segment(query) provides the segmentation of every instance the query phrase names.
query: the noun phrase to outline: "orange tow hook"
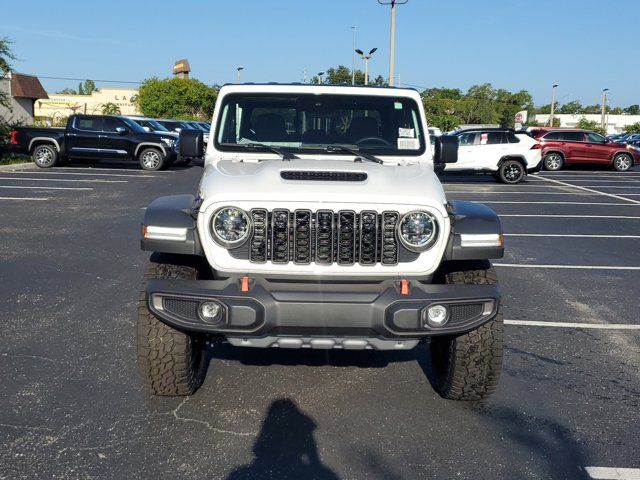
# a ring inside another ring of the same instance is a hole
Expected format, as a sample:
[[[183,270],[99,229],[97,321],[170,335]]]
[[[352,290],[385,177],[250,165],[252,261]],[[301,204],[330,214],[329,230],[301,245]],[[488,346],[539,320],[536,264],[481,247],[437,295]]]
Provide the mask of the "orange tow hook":
[[[243,276],[241,282],[241,292],[245,293],[249,292],[249,280],[248,276]]]
[[[401,282],[400,294],[403,295],[409,295],[409,284],[407,280],[406,279],[402,279]]]

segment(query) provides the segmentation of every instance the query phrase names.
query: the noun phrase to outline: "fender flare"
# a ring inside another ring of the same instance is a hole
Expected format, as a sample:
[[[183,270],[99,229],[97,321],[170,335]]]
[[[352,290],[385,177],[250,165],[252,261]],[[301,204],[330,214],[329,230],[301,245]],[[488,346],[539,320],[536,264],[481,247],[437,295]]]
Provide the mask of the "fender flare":
[[[614,160],[616,156],[620,154],[624,154],[628,156],[631,160],[633,166],[637,165],[636,164],[634,157],[632,153],[626,150],[620,150],[614,152],[611,157],[611,164],[613,165]]]
[[[443,260],[484,260],[504,257],[503,230],[499,216],[490,208],[485,205],[473,202],[453,200],[449,202],[448,207],[451,220],[451,230]]]
[[[165,146],[160,143],[146,142],[142,142],[137,145],[135,150],[134,153],[134,157],[137,157],[139,152],[142,147],[150,146],[160,148],[162,151],[164,156],[167,157],[167,152]]]
[[[30,152],[32,151],[32,147],[35,142],[50,143],[54,145],[58,153],[60,153],[60,146],[57,140],[49,137],[36,137],[32,139],[31,140],[28,147],[28,151]]]
[[[204,252],[201,246],[197,230],[196,218],[193,212],[196,201],[193,195],[171,195],[157,198],[146,207],[142,225],[141,240],[141,249],[145,251],[180,254],[204,257]],[[157,227],[174,230],[184,235],[183,238],[160,237],[152,235],[150,227]]]

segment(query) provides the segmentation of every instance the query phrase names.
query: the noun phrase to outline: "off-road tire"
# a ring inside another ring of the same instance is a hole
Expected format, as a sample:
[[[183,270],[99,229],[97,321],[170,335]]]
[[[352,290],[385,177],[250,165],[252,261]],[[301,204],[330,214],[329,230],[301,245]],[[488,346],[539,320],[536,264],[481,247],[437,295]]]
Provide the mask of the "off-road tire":
[[[59,157],[58,153],[53,145],[47,144],[40,144],[35,147],[32,153],[32,158],[34,162],[38,167],[43,168],[50,168],[56,166],[59,162]]]
[[[614,157],[613,162],[613,167],[616,171],[623,172],[630,170],[633,165],[633,161],[630,155],[622,153],[623,154],[618,154]]]
[[[493,319],[474,330],[458,336],[432,336],[430,348],[432,365],[435,376],[434,386],[440,395],[447,399],[469,401],[480,401],[491,395],[497,388],[502,367],[504,336],[502,312],[499,305],[498,312]],[[499,283],[494,269],[486,261],[486,265],[470,265],[471,269],[448,272],[445,276],[445,283],[472,285],[486,284],[493,285]]]
[[[557,171],[562,169],[564,165],[564,159],[561,154],[554,152],[546,154],[543,160],[543,165],[545,170],[550,171]]]
[[[517,184],[521,182],[524,178],[526,173],[525,167],[521,163],[516,160],[506,160],[500,167],[498,171],[498,177],[501,182],[507,184]]]
[[[163,153],[160,149],[151,147],[152,148],[145,148],[139,153],[138,158],[140,165],[144,170],[153,171],[157,171],[166,168],[167,162]],[[154,160],[152,162],[152,156]]]
[[[195,267],[161,262],[169,260],[161,257],[156,261],[151,261],[144,276],[143,288],[141,292],[138,307],[137,331],[136,329],[138,367],[142,382],[153,394],[164,396],[180,396],[193,394],[202,383],[206,370],[205,342],[203,338],[174,329],[157,319],[147,307],[146,283],[150,279],[161,278],[197,280],[198,272]]]

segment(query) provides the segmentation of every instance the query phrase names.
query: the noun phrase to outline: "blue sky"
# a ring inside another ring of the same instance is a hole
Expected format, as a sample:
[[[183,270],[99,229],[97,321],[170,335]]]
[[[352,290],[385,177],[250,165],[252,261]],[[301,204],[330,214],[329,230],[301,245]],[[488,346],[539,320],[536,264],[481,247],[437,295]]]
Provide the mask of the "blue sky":
[[[193,76],[209,84],[235,81],[235,66],[245,65],[242,81],[301,81],[305,65],[311,75],[337,64],[352,65],[352,25],[358,26],[358,47],[364,49],[379,48],[370,63],[371,74],[388,76],[389,34],[389,9],[372,0],[288,0],[128,1],[112,0],[108,2],[66,1],[54,5],[49,1],[26,1],[19,5],[13,0],[0,0],[0,35],[14,40],[13,50],[20,59],[13,64],[17,71],[46,76],[140,81],[151,76],[169,76],[174,61],[186,57],[190,61]],[[527,89],[537,104],[549,103],[551,85],[558,82],[558,99],[562,103],[577,99],[584,104],[598,103],[602,88],[610,88],[611,105],[640,104],[640,64],[635,53],[638,43],[637,26],[640,2],[636,0],[603,1],[591,0],[459,0],[455,1],[411,0],[397,9],[396,73],[400,73],[402,82],[422,87],[443,86],[465,89],[474,84],[489,82],[498,87],[512,90]],[[42,80],[49,92],[78,85],[74,81]]]

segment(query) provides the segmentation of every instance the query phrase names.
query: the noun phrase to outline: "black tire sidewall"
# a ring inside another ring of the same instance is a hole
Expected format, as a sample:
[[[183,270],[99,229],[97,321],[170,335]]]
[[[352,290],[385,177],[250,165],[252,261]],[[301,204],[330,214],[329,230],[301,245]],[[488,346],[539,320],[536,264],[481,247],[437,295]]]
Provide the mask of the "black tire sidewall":
[[[167,163],[166,159],[163,153],[159,148],[152,147],[150,148],[146,148],[141,150],[138,156],[138,160],[140,165],[143,170],[150,171],[158,171],[163,169],[166,167]],[[143,162],[143,157],[146,153],[151,151],[156,153],[159,155],[160,161],[157,167],[153,168],[146,168]]]
[[[618,154],[614,157],[613,162],[613,166],[616,171],[623,172],[629,171],[632,167],[633,166],[633,162],[630,156],[626,154]],[[619,169],[617,165],[617,160],[622,157],[626,157],[629,161],[629,167],[625,169]]]
[[[59,157],[58,153],[55,148],[51,145],[44,144],[46,145],[39,145],[35,147],[32,153],[32,158],[35,164],[40,168],[50,168],[56,166],[59,162]],[[42,165],[37,162],[37,153],[41,150],[47,150],[51,152],[53,159],[50,164],[46,165]]]
[[[524,168],[521,163],[515,160],[508,160],[501,165],[498,174],[500,181],[506,184],[517,184],[524,180],[525,172]],[[516,181],[507,179],[505,172],[506,168],[512,165],[516,165],[520,170],[520,175]]]

